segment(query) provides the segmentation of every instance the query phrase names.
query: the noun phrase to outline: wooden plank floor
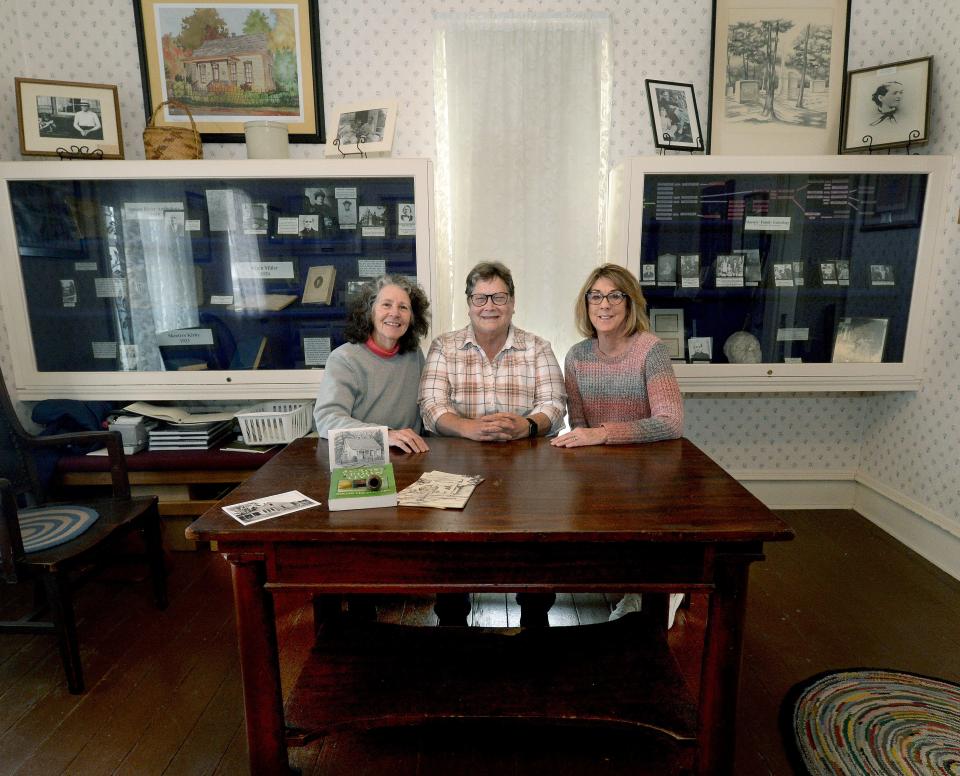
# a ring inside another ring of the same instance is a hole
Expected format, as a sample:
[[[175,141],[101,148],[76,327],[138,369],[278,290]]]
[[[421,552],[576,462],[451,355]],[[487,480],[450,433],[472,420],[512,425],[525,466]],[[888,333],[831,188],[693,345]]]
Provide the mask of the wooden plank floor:
[[[151,607],[146,586],[94,581],[78,599],[79,626],[88,693],[77,697],[67,694],[57,651],[51,639],[35,636],[0,637],[0,774],[242,774],[247,772],[241,696],[228,569],[217,554],[171,553],[170,608],[161,614]],[[794,542],[769,545],[767,562],[753,566],[739,712],[736,774],[791,774],[775,722],[781,698],[793,683],[826,669],[861,666],[903,669],[960,681],[960,584],[850,511],[793,511],[780,513],[798,532]],[[660,759],[664,753],[658,741],[618,732],[472,725],[467,728],[440,726],[338,736],[291,752],[291,762],[305,773],[390,775],[457,774],[670,774]],[[292,682],[311,641],[312,618],[304,597],[286,595],[277,602],[284,687]],[[671,642],[692,684],[695,680],[705,601],[695,599],[671,633]],[[606,620],[610,605],[601,595],[564,595],[550,614],[554,626]],[[475,625],[515,625],[520,612],[510,596],[477,595],[473,615]],[[422,625],[435,623],[429,598],[388,600],[379,613],[382,620]],[[0,585],[0,617],[11,613],[31,591]]]

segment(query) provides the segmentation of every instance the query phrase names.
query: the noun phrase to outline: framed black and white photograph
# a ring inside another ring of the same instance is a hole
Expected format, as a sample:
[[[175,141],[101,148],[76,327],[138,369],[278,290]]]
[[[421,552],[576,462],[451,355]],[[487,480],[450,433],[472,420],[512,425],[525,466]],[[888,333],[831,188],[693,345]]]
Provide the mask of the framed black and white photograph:
[[[802,260],[797,260],[792,262],[793,266],[793,277],[795,286],[801,286],[805,285],[805,262]]]
[[[709,363],[712,359],[712,337],[691,337],[687,339],[688,353],[688,359],[690,363]]]
[[[649,314],[652,331],[664,344],[671,359],[678,360],[683,360],[685,351],[684,328],[684,314],[682,309],[664,308],[654,308],[649,310]]]
[[[376,100],[367,102],[359,102],[337,106],[332,113],[329,126],[326,154],[330,157],[359,152],[388,154],[392,151],[398,109],[396,100]]]
[[[840,132],[850,13],[850,0],[714,0],[707,154],[778,155],[788,148],[791,155],[836,154]]]
[[[895,285],[893,269],[892,265],[885,264],[870,265],[870,282],[872,286],[891,286]]]
[[[831,261],[829,262],[820,262],[819,265],[821,285],[837,285],[837,276],[836,263]]]
[[[356,199],[351,198],[337,200],[338,215],[339,225],[341,229],[355,229],[357,225],[358,213]]]
[[[402,202],[397,204],[397,234],[400,236],[412,236],[416,234],[416,214],[414,202]]]
[[[849,260],[839,260],[835,262],[836,266],[836,273],[838,285],[844,286],[848,286],[850,282],[850,264]]]
[[[677,278],[677,254],[660,254],[657,259],[657,286],[676,286]]]
[[[915,59],[851,71],[847,76],[847,81],[841,149],[841,153],[902,147],[928,142],[930,79],[932,57]]]
[[[773,269],[774,285],[777,287],[794,287],[793,272],[793,264],[789,262],[773,263]]]
[[[701,150],[703,146],[703,139],[693,85],[689,84],[645,79],[647,98],[654,135],[655,147],[667,149]]]
[[[834,342],[832,363],[882,363],[883,355],[888,326],[888,318],[854,318],[842,318],[838,325]]]
[[[651,286],[656,285],[656,265],[651,263],[646,263],[641,265],[641,275],[640,282],[641,286]]]
[[[679,258],[680,264],[680,270],[681,286],[696,288],[700,287],[700,254],[681,254]]]
[[[37,156],[59,156],[58,148],[70,152],[74,146],[79,151],[107,159],[123,159],[124,155],[117,86],[112,85],[19,78],[15,78],[21,154]]]
[[[743,254],[722,254],[717,256],[716,263],[716,287],[743,287],[744,283],[744,262],[745,258]]]

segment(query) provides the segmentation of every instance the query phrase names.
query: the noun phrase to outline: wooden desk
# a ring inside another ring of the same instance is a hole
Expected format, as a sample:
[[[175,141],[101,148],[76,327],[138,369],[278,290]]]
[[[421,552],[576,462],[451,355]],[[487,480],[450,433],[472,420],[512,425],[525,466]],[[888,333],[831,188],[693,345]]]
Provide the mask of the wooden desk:
[[[429,454],[392,456],[399,488],[432,469],[484,476],[464,511],[397,508],[329,513],[326,508],[328,481],[327,451],[314,440],[295,441],[225,499],[228,504],[296,489],[324,503],[321,507],[243,527],[216,507],[203,514],[186,532],[190,539],[216,541],[232,567],[251,773],[272,775],[287,769],[287,748],[331,731],[404,724],[441,717],[538,719],[633,726],[659,730],[690,750],[699,774],[730,774],[733,764],[735,712],[749,564],[762,558],[763,541],[792,539],[792,530],[687,439],[647,445],[556,449],[543,439],[494,444],[431,437]],[[288,588],[338,593],[433,593],[441,591],[642,591],[651,616],[628,616],[618,623],[538,631],[505,631],[326,624],[283,710],[271,592]],[[691,699],[664,643],[665,593],[674,589],[710,593],[699,699]]]

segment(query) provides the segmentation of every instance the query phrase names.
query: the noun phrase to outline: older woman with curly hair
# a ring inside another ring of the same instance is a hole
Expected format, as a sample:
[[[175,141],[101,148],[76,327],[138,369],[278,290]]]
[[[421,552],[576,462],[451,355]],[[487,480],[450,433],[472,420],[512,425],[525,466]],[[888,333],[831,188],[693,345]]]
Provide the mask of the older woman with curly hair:
[[[334,350],[328,358],[314,411],[315,424],[320,437],[326,437],[330,429],[377,425],[389,427],[389,444],[409,453],[426,452],[429,448],[421,436],[422,424],[417,404],[419,381],[425,360],[418,342],[429,330],[429,301],[423,291],[402,275],[385,275],[365,287],[350,307],[345,335],[348,342]]]

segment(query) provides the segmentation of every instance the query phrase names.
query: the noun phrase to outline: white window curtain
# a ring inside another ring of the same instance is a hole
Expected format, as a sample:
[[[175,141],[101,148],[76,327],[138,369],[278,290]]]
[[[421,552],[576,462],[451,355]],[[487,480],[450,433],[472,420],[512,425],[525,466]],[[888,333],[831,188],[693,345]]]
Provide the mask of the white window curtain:
[[[517,288],[516,325],[550,339],[561,365],[568,347],[579,339],[572,320],[576,294],[588,272],[602,260],[608,160],[611,78],[609,17],[605,14],[545,15],[483,15],[437,14],[435,60],[437,125],[438,303],[433,325],[438,332],[466,324],[464,285],[466,273],[479,260],[501,260],[512,270]]]

